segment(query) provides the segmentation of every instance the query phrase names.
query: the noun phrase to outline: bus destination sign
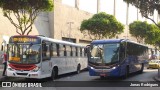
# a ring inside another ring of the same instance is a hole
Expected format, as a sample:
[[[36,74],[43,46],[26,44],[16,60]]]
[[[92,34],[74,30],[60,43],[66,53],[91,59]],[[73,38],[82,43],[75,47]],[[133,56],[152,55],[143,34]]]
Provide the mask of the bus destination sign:
[[[35,37],[12,37],[10,40],[10,42],[16,43],[14,42],[19,43],[38,43],[39,39]]]

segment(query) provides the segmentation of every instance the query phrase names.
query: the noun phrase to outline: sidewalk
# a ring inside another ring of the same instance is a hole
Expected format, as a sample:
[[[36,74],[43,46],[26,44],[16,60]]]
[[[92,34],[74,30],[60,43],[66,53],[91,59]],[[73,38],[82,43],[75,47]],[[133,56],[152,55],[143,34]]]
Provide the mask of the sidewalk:
[[[1,80],[4,76],[2,76],[3,70],[3,65],[0,65],[0,82]]]
[[[154,78],[154,80],[155,80],[159,82],[160,82],[160,77],[156,76],[152,78]]]
[[[155,80],[159,82],[160,82],[160,68],[158,68],[158,74],[152,78],[154,78],[154,80]]]

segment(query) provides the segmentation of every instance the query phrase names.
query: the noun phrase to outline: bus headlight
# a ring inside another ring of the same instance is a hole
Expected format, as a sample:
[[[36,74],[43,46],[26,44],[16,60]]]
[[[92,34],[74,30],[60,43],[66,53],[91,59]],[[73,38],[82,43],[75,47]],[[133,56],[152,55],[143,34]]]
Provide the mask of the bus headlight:
[[[40,68],[41,67],[36,67],[30,72],[37,72]]]
[[[95,68],[91,67],[89,68],[93,69]]]
[[[7,68],[9,69],[8,70],[13,71],[15,70],[11,68]]]
[[[116,67],[112,67],[112,69],[116,69]]]

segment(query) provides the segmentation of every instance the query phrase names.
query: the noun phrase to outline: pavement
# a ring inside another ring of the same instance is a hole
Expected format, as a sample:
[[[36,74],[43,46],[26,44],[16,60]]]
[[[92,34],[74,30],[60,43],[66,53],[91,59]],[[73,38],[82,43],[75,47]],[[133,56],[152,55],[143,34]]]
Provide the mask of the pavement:
[[[160,82],[160,69],[159,67],[157,75],[153,77],[153,79],[159,82]]]
[[[3,72],[3,65],[0,65],[0,82],[2,77],[3,78],[2,74]]]
[[[156,76],[152,78],[155,79],[153,80],[160,82],[160,77]]]
[[[0,81],[4,80],[5,78],[5,76],[2,76],[3,70],[3,65],[0,65]],[[160,82],[160,76],[158,76],[158,71],[157,74],[154,76],[153,77],[154,80],[158,82]]]

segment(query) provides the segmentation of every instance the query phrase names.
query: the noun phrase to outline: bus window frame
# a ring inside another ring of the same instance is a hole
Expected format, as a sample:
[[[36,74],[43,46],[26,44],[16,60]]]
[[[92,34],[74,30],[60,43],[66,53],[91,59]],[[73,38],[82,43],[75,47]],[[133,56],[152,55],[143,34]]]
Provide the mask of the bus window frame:
[[[51,60],[51,49],[50,51],[51,46],[51,42],[47,41],[48,40],[43,40],[41,44],[41,49],[42,55],[41,53],[42,57],[42,61],[47,61]],[[44,59],[43,53],[43,42],[47,45],[44,47],[47,47],[47,51],[44,52],[46,55],[46,57]],[[47,57],[47,52],[49,53],[49,57]]]
[[[119,53],[119,61],[121,62],[125,60],[127,52],[126,53],[127,49],[127,43],[125,42],[121,42],[120,45]],[[120,53],[122,53],[121,49],[122,51],[122,45],[123,47],[124,51],[123,49],[124,56],[121,58],[120,59],[121,56],[120,55],[123,55],[121,54]]]
[[[58,43],[51,43],[51,47],[50,47],[51,49],[50,50],[52,54],[51,54],[51,58],[59,57],[59,44]],[[55,48],[55,50],[53,48]],[[53,46],[55,46],[53,47]]]
[[[70,56],[73,57],[73,46],[70,46],[71,51],[70,52]]]

